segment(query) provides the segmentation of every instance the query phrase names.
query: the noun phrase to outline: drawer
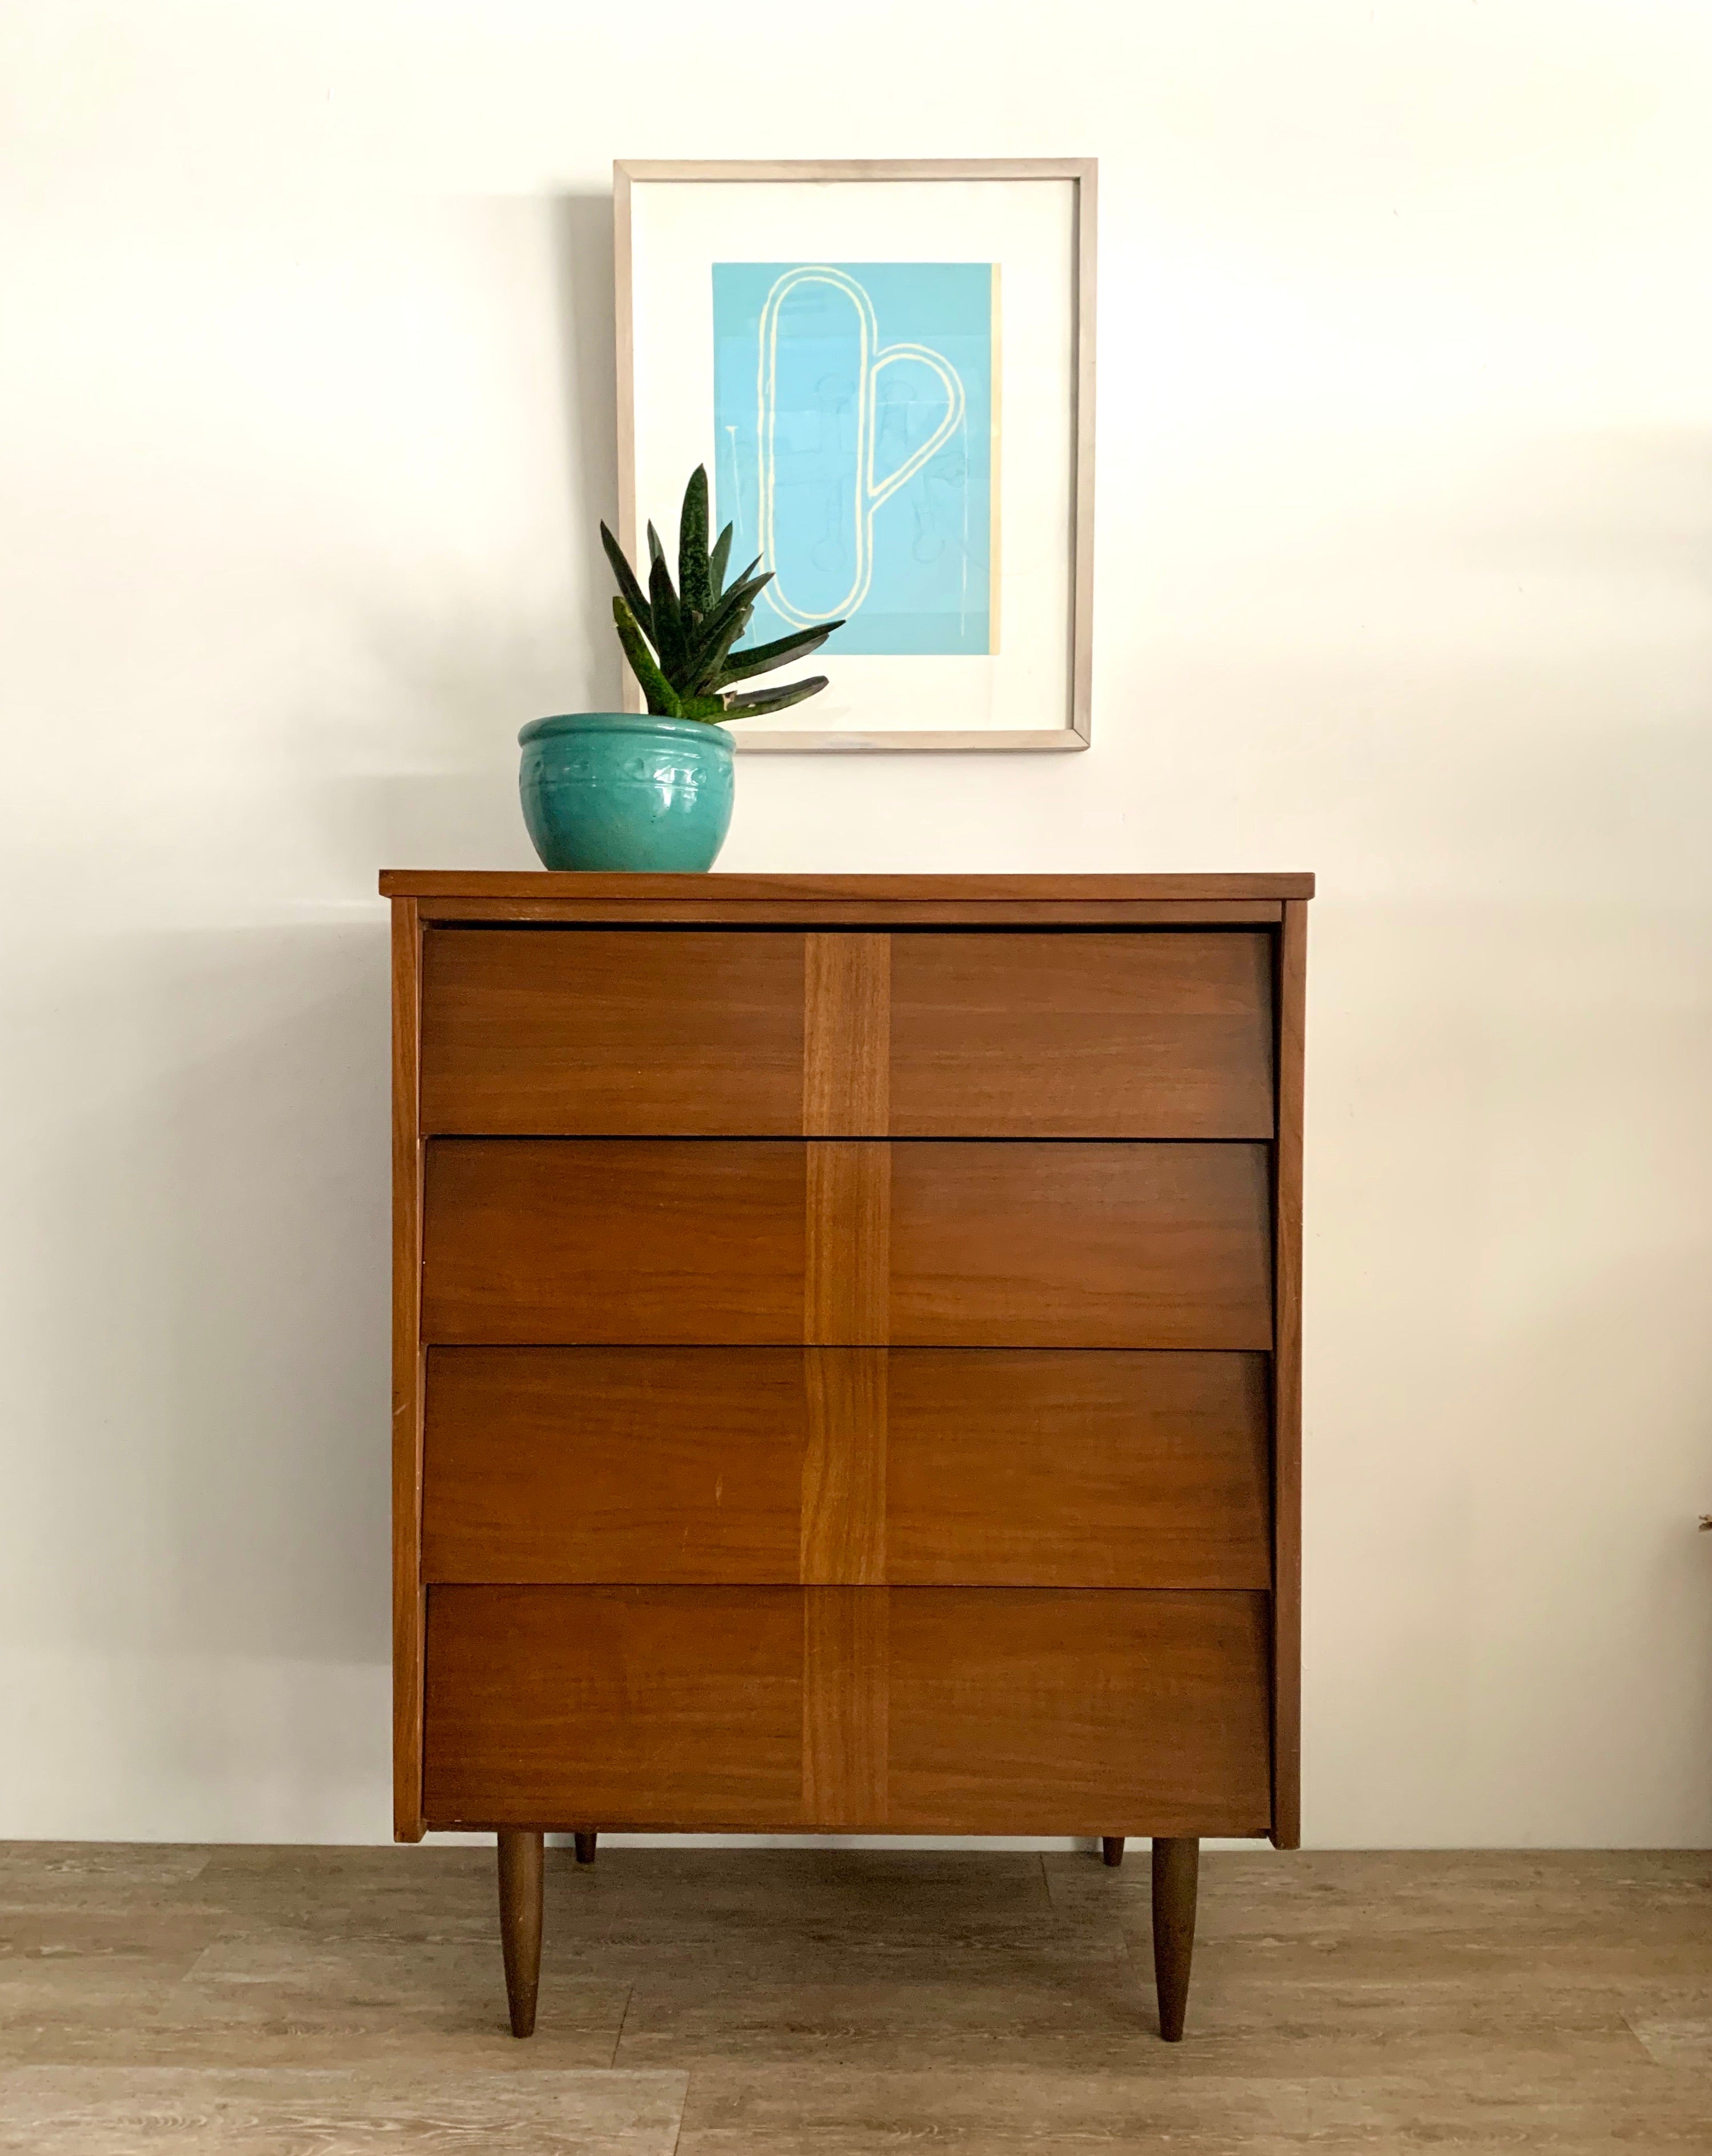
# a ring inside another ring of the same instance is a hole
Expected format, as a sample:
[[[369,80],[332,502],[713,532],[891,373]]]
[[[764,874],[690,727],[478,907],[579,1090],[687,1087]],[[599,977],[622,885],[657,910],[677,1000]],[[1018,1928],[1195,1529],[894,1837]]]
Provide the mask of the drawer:
[[[810,1344],[1263,1349],[1272,1343],[1269,1148],[1257,1144],[940,1142],[827,1145],[812,1175],[803,1142],[438,1140],[427,1147],[422,1319],[424,1340],[446,1343]]]
[[[795,1142],[438,1140],[425,1149],[422,1332],[425,1342],[799,1343],[803,1338],[805,1236],[805,1147]]]
[[[1180,932],[897,934],[890,942],[890,1131],[894,1136],[1148,1138],[1269,1138],[1274,1132],[1272,943],[1265,933]]]
[[[794,932],[434,929],[424,937],[421,1036],[421,1119],[424,1133],[743,1135],[801,1132],[805,937]]]
[[[432,928],[424,938],[421,1025],[421,1128],[432,1136],[881,1137],[1268,1139],[1274,1132],[1272,939],[1257,932],[950,932]]]
[[[892,1147],[889,1250],[890,1340],[902,1344],[1262,1349],[1272,1345],[1270,1148],[1256,1144],[951,1143],[927,1142]]]
[[[1270,1824],[1267,1598],[1260,1594],[934,1589],[437,1586],[429,1591],[424,1798],[431,1828],[501,1826],[1121,1834],[1262,1834]]]
[[[427,1363],[423,1517],[423,1576],[433,1582],[636,1584],[874,1584],[1185,1589],[1265,1588],[1271,1583],[1267,1358],[1242,1354],[764,1348],[435,1348]]]

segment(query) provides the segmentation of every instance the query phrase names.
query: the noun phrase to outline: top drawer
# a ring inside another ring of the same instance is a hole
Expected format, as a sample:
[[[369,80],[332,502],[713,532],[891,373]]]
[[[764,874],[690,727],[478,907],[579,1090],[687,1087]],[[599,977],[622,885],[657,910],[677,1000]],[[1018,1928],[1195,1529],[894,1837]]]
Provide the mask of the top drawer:
[[[421,1123],[425,1135],[1183,1138],[1268,1138],[1273,1132],[1272,937],[1252,931],[841,932],[444,928],[424,937]]]

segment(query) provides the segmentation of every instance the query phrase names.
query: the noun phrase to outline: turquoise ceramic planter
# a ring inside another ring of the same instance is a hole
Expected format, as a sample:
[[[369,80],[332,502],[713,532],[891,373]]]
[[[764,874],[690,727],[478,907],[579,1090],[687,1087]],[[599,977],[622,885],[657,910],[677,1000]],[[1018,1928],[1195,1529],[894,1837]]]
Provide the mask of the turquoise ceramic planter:
[[[520,785],[524,819],[538,855],[548,870],[705,871],[713,865],[729,828],[733,798],[733,747],[724,727],[717,723],[618,713],[586,713],[545,717],[522,727]]]

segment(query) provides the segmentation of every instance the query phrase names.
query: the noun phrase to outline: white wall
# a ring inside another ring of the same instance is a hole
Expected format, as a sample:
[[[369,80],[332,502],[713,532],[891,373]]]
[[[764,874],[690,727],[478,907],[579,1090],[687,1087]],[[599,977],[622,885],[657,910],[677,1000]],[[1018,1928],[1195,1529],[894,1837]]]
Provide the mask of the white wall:
[[[614,155],[1098,153],[1103,164],[1096,747],[1087,757],[746,761],[729,869],[1315,868],[1310,1039],[1306,1826],[1318,1843],[1703,1843],[1712,1840],[1712,1547],[1693,1527],[1712,1498],[1712,794],[1711,8],[1638,0],[1082,0],[694,5],[12,0],[0,13],[3,862],[0,1833],[50,1835],[385,1838],[386,1029],[379,865],[528,865],[514,797],[516,726],[615,691],[594,521],[614,506],[608,180]]]

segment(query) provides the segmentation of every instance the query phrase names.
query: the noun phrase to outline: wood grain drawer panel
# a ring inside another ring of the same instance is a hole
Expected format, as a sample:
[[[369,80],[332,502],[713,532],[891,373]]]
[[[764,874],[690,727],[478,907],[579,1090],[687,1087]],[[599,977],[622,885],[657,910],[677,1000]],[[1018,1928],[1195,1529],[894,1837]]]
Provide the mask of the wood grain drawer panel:
[[[426,1134],[697,1136],[796,1134],[801,1131],[805,942],[801,933],[571,930],[439,929],[424,937],[421,1080],[422,1127]]]
[[[908,934],[891,939],[890,1131],[896,1136],[1133,1138],[1270,1138],[1274,1128],[1272,939],[1263,933]]]
[[[759,1348],[436,1347],[427,1359],[422,1569],[427,1581],[636,1584],[877,1584],[1199,1589],[1267,1587],[1270,1579],[1267,1371],[1261,1356],[1181,1353]]]
[[[1102,1834],[1252,1834],[1269,1825],[1266,1597],[1258,1594],[891,1589],[438,1586],[429,1593],[424,1804],[429,1827],[554,1826]]]
[[[429,1581],[795,1584],[799,1578],[805,1414],[804,1353],[795,1348],[435,1348],[429,1355],[424,1431],[423,1563]]]
[[[890,1591],[887,1827],[895,1831],[995,1833],[1245,1835],[1263,1833],[1270,1825],[1268,1598],[1257,1594],[1068,1593],[933,1589]]]
[[[437,1140],[426,1147],[422,1329],[428,1342],[753,1344],[802,1341],[805,1151],[801,1142],[645,1140]]]
[[[437,1139],[425,1149],[423,1333],[429,1342],[800,1344],[806,1332],[835,1344],[1253,1349],[1271,1340],[1269,1148],[1252,1144],[903,1142],[888,1147],[884,1178],[811,1178],[805,1144],[786,1141]],[[842,1144],[820,1155],[852,1160],[877,1148]],[[882,1291],[853,1297],[848,1283],[872,1276]]]
[[[424,1807],[429,1827],[634,1823],[684,1829],[795,1822],[800,1815],[804,1609],[796,1589],[440,1585],[429,1590],[425,1692]]]
[[[1184,1353],[893,1350],[887,1359],[885,1576],[892,1584],[1262,1589],[1271,1584],[1268,1368],[1263,1355]]]
[[[1264,1349],[1272,1343],[1270,1149],[1261,1144],[948,1143],[928,1142],[893,1145],[890,1188],[890,1339],[902,1345]]]

